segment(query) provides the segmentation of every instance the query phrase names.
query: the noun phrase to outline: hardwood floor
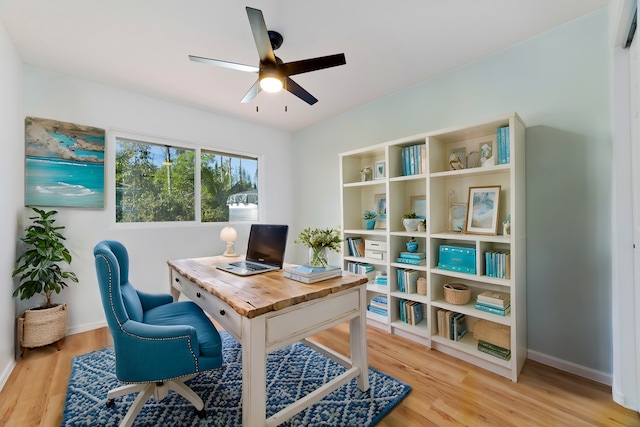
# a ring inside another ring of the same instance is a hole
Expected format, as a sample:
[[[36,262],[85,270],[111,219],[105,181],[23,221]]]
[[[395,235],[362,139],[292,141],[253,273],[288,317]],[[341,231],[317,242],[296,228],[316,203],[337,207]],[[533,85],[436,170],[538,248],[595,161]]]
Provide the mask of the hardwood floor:
[[[396,336],[390,335],[374,327],[368,327],[369,365],[410,385],[412,389],[408,396],[379,423],[378,427],[434,426],[640,426],[640,415],[613,403],[609,387],[531,361],[527,361],[517,384],[511,381],[441,353]],[[70,375],[72,357],[111,345],[111,339],[107,328],[66,337],[61,351],[57,352],[54,345],[31,351],[19,361],[0,394],[0,427],[57,426],[61,424],[68,379]],[[348,330],[345,323],[315,336],[315,340],[342,352],[348,352]]]

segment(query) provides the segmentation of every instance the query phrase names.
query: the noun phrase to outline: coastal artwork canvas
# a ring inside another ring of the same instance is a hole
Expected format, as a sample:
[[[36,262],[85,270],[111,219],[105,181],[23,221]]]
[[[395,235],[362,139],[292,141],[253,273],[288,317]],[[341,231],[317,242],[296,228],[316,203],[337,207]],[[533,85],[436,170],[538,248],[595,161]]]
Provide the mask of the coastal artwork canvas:
[[[25,171],[25,206],[102,208],[104,207],[104,162],[105,130],[98,128],[53,120],[31,117],[25,117],[25,152],[26,156]]]

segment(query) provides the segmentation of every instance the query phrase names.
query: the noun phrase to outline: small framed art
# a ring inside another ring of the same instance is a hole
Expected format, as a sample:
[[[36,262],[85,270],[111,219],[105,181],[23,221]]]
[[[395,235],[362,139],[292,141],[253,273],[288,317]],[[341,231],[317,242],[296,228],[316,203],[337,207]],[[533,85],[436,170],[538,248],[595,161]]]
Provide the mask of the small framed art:
[[[377,213],[377,217],[378,221],[376,223],[376,228],[386,228],[386,194],[377,194],[374,196],[375,202],[375,212]]]
[[[452,203],[449,208],[449,214],[448,231],[460,233],[464,231],[467,211],[467,203]]]
[[[466,218],[465,233],[474,234],[479,234],[496,235],[498,227],[499,204],[501,185],[496,186],[480,187],[469,187],[468,208]]]
[[[416,216],[421,219],[426,219],[426,209],[427,211],[426,202],[426,197],[423,195],[420,196],[413,196],[410,198],[411,208],[412,211],[415,212]]]
[[[385,161],[375,162],[374,173],[374,178],[375,180],[384,179],[385,177]]]

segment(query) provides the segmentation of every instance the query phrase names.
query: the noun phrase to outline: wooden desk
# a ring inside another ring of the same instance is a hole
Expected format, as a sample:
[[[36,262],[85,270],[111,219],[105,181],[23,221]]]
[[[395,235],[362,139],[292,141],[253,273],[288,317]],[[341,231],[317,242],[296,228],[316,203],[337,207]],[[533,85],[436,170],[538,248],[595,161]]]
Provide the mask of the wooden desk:
[[[216,269],[215,264],[232,261],[233,257],[212,257],[169,261],[172,296],[176,299],[182,293],[200,306],[242,345],[243,373],[242,399],[243,427],[275,426],[285,421],[353,378],[357,378],[358,386],[363,392],[369,389],[366,334],[366,277],[344,272],[341,277],[307,285],[284,277],[282,270],[245,277],[241,277]],[[266,416],[266,357],[268,353],[298,341],[301,341],[346,367],[347,371],[315,391],[265,420]],[[346,321],[350,321],[350,358],[306,339],[309,336]]]

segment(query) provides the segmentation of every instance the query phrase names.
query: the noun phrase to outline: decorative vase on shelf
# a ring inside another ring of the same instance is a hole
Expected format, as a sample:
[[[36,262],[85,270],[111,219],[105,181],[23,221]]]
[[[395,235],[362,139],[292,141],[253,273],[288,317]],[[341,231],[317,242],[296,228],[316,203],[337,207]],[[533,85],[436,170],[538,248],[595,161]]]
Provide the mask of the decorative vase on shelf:
[[[328,247],[311,247],[309,250],[309,265],[316,267],[324,267],[328,265]]]
[[[407,251],[413,253],[417,251],[418,249],[419,244],[418,243],[415,239],[412,238],[412,239],[406,242],[406,247]]]
[[[373,230],[375,227],[376,220],[375,218],[373,219],[365,219],[365,228],[368,230]]]
[[[406,231],[416,231],[420,222],[420,218],[404,218],[403,221],[403,227],[404,225]]]

